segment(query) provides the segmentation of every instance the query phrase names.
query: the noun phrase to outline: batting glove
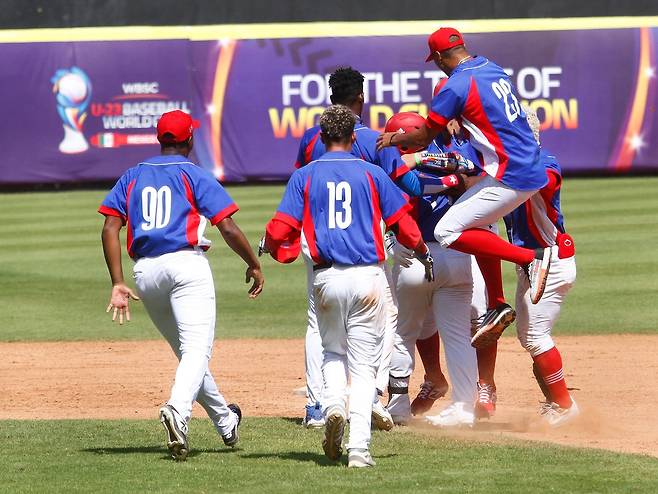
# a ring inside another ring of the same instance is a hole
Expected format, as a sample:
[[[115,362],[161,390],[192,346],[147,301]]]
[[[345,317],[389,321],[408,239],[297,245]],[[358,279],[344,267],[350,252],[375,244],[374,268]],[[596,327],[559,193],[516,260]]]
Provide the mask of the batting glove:
[[[424,151],[414,153],[414,158],[417,168],[422,171],[426,171],[431,173],[448,174],[454,173],[471,174],[476,174],[478,171],[475,165],[469,160],[458,153],[454,152],[442,153],[431,153]]]
[[[412,266],[412,260],[414,257],[414,252],[399,243],[396,238],[395,234],[390,231],[386,233],[384,241],[387,252],[394,260],[397,263],[401,266],[406,268]]]
[[[263,236],[260,240],[258,246],[258,257],[260,257],[264,254],[270,253],[269,252],[265,245],[265,236]]]
[[[426,246],[427,251],[423,254],[416,253],[415,257],[424,265],[425,269],[425,279],[429,282],[434,282],[434,266],[433,259],[430,252]]]

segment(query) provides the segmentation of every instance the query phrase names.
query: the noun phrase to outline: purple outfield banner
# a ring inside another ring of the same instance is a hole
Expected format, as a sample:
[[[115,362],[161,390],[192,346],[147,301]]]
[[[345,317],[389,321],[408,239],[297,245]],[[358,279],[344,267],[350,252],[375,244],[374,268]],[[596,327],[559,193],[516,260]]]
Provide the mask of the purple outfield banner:
[[[434,85],[445,75],[433,65],[424,63],[427,49],[426,35],[392,36],[225,40],[217,41],[169,40],[0,43],[0,52],[6,69],[0,74],[2,106],[8,116],[0,122],[4,154],[0,167],[1,184],[83,182],[115,179],[128,168],[159,151],[154,131],[160,113],[180,107],[202,122],[195,135],[194,159],[224,181],[284,180],[292,173],[301,134],[315,123],[329,101],[328,76],[337,67],[350,65],[366,75],[364,123],[380,130],[390,116],[399,111],[416,111],[426,116]],[[658,128],[656,121],[656,27],[466,34],[469,51],[489,57],[508,71],[522,100],[537,111],[542,123],[542,145],[558,156],[566,172],[626,172],[658,170]]]

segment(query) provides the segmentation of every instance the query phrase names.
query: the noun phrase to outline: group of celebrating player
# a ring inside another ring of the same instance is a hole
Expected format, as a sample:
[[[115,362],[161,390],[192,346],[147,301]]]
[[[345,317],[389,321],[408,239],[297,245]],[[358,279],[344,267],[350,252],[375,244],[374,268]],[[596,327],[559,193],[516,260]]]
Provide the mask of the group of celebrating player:
[[[443,342],[453,402],[437,415],[425,417],[432,424],[443,427],[472,426],[477,419],[491,417],[497,405],[494,372],[498,337],[515,319],[519,339],[533,359],[533,372],[545,397],[539,412],[551,426],[563,425],[580,413],[564,382],[561,357],[550,335],[563,299],[575,279],[574,243],[565,231],[560,208],[561,173],[555,158],[539,146],[539,122],[533,113],[521,107],[505,71],[485,57],[469,55],[459,31],[443,27],[429,37],[429,60],[449,76],[437,86],[427,118],[408,112],[391,117],[382,135],[360,123],[364,103],[363,76],[352,68],[337,69],[329,79],[333,104],[324,111],[317,126],[306,131],[300,145],[296,168],[258,249],[283,263],[292,262],[301,253],[306,263],[309,301],[306,352],[307,403],[304,424],[309,427],[325,427],[323,450],[334,461],[342,456],[344,430],[349,417],[348,466],[365,467],[376,465],[370,453],[371,424],[387,431],[429,411],[436,400],[447,393],[449,385],[439,365],[439,340]],[[227,446],[236,444],[241,413],[236,405],[227,405],[208,370],[214,327],[214,287],[203,252],[210,244],[202,235],[206,217],[217,226],[228,244],[248,264],[247,279],[254,279],[251,295],[256,297],[264,285],[259,262],[231,217],[237,208],[220,185],[185,159],[191,150],[193,121],[179,112],[164,115],[157,128],[164,155],[147,161],[125,173],[99,209],[106,217],[102,240],[113,284],[111,307],[122,316],[134,294],[123,282],[117,233],[125,223],[128,227],[128,250],[135,261],[136,288],[155,324],[169,342],[180,361],[170,399],[160,412],[172,456],[179,460],[188,456],[187,427],[194,399],[203,405]],[[500,260],[516,263],[518,279],[515,310],[504,299]],[[419,395],[411,402],[408,389],[417,345],[426,374]],[[498,236],[497,221],[505,220],[509,243]],[[379,401],[386,391],[389,397],[386,407]],[[386,262],[387,253],[394,260],[392,270]]]

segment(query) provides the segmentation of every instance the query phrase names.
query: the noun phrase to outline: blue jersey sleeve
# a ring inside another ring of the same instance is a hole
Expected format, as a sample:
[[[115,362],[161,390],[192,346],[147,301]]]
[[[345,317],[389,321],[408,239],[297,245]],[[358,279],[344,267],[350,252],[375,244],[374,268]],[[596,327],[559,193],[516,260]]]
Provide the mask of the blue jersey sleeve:
[[[296,169],[298,169],[306,165],[310,162],[313,161],[314,149],[320,138],[320,131],[317,126],[305,131],[300,142],[296,161],[294,165]]]
[[[292,174],[288,182],[282,199],[277,210],[276,218],[296,228],[301,228],[304,212],[306,178],[306,174],[302,170],[298,170]]]
[[[129,170],[121,176],[103,201],[98,211],[105,216],[115,216],[121,218],[124,224],[127,222],[127,199],[131,181],[130,179],[132,170]]]
[[[375,153],[374,164],[380,167],[388,176],[394,180],[409,172],[410,170],[403,161],[397,147],[392,146],[381,149]]]
[[[436,96],[432,100],[429,114],[426,120],[433,126],[438,126],[443,127],[452,119],[461,113],[465,104],[468,91],[467,82],[463,77],[453,81],[449,78],[448,82]]]
[[[401,191],[395,184],[384,172],[379,169],[373,169],[371,175],[375,184],[379,198],[379,204],[383,220],[388,227],[397,222],[400,218],[408,209],[408,204],[407,200]]]
[[[183,175],[183,179],[188,197],[192,193],[193,204],[195,204],[200,214],[209,219],[211,224],[215,225],[238,211],[238,207],[227,192],[211,173],[201,168],[193,165],[184,170]]]

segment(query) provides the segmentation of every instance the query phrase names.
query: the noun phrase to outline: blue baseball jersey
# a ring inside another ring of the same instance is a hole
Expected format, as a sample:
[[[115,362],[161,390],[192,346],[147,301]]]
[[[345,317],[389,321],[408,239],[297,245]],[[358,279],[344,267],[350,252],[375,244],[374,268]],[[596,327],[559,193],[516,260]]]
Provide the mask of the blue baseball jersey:
[[[354,131],[356,138],[350,154],[381,167],[394,181],[411,170],[404,164],[397,148],[393,147],[384,148],[380,151],[376,151],[376,141],[379,133],[359,122],[355,126]],[[300,144],[295,167],[300,168],[325,154],[326,149],[320,138],[320,126],[315,126],[305,131]]]
[[[469,132],[471,145],[481,154],[485,172],[515,190],[538,190],[546,184],[546,175],[539,157],[539,149],[509,78],[502,68],[484,57],[476,56],[461,63],[454,69],[445,85],[433,99],[428,117],[428,125],[435,127],[444,127],[452,118],[457,118],[461,126]]]
[[[199,247],[206,251],[212,243],[203,236],[207,220],[214,225],[235,213],[239,208],[224,189],[211,174],[180,155],[161,155],[149,159],[126,171],[119,179],[100,206],[99,212],[107,216],[116,216],[122,219],[127,228],[127,251],[133,259],[156,256],[189,248]]]
[[[509,241],[518,246],[535,249],[556,245],[557,234],[566,233],[560,205],[561,169],[555,156],[542,148],[540,155],[545,174],[553,174],[552,180],[548,180],[552,190],[543,189],[504,218],[507,230]]]
[[[408,204],[402,193],[382,169],[346,152],[329,152],[294,172],[289,181],[275,218],[303,231],[313,261],[317,264],[328,262],[344,265],[358,265],[379,263],[385,261],[385,251],[383,241],[382,220],[387,226],[396,222],[407,212]]]

